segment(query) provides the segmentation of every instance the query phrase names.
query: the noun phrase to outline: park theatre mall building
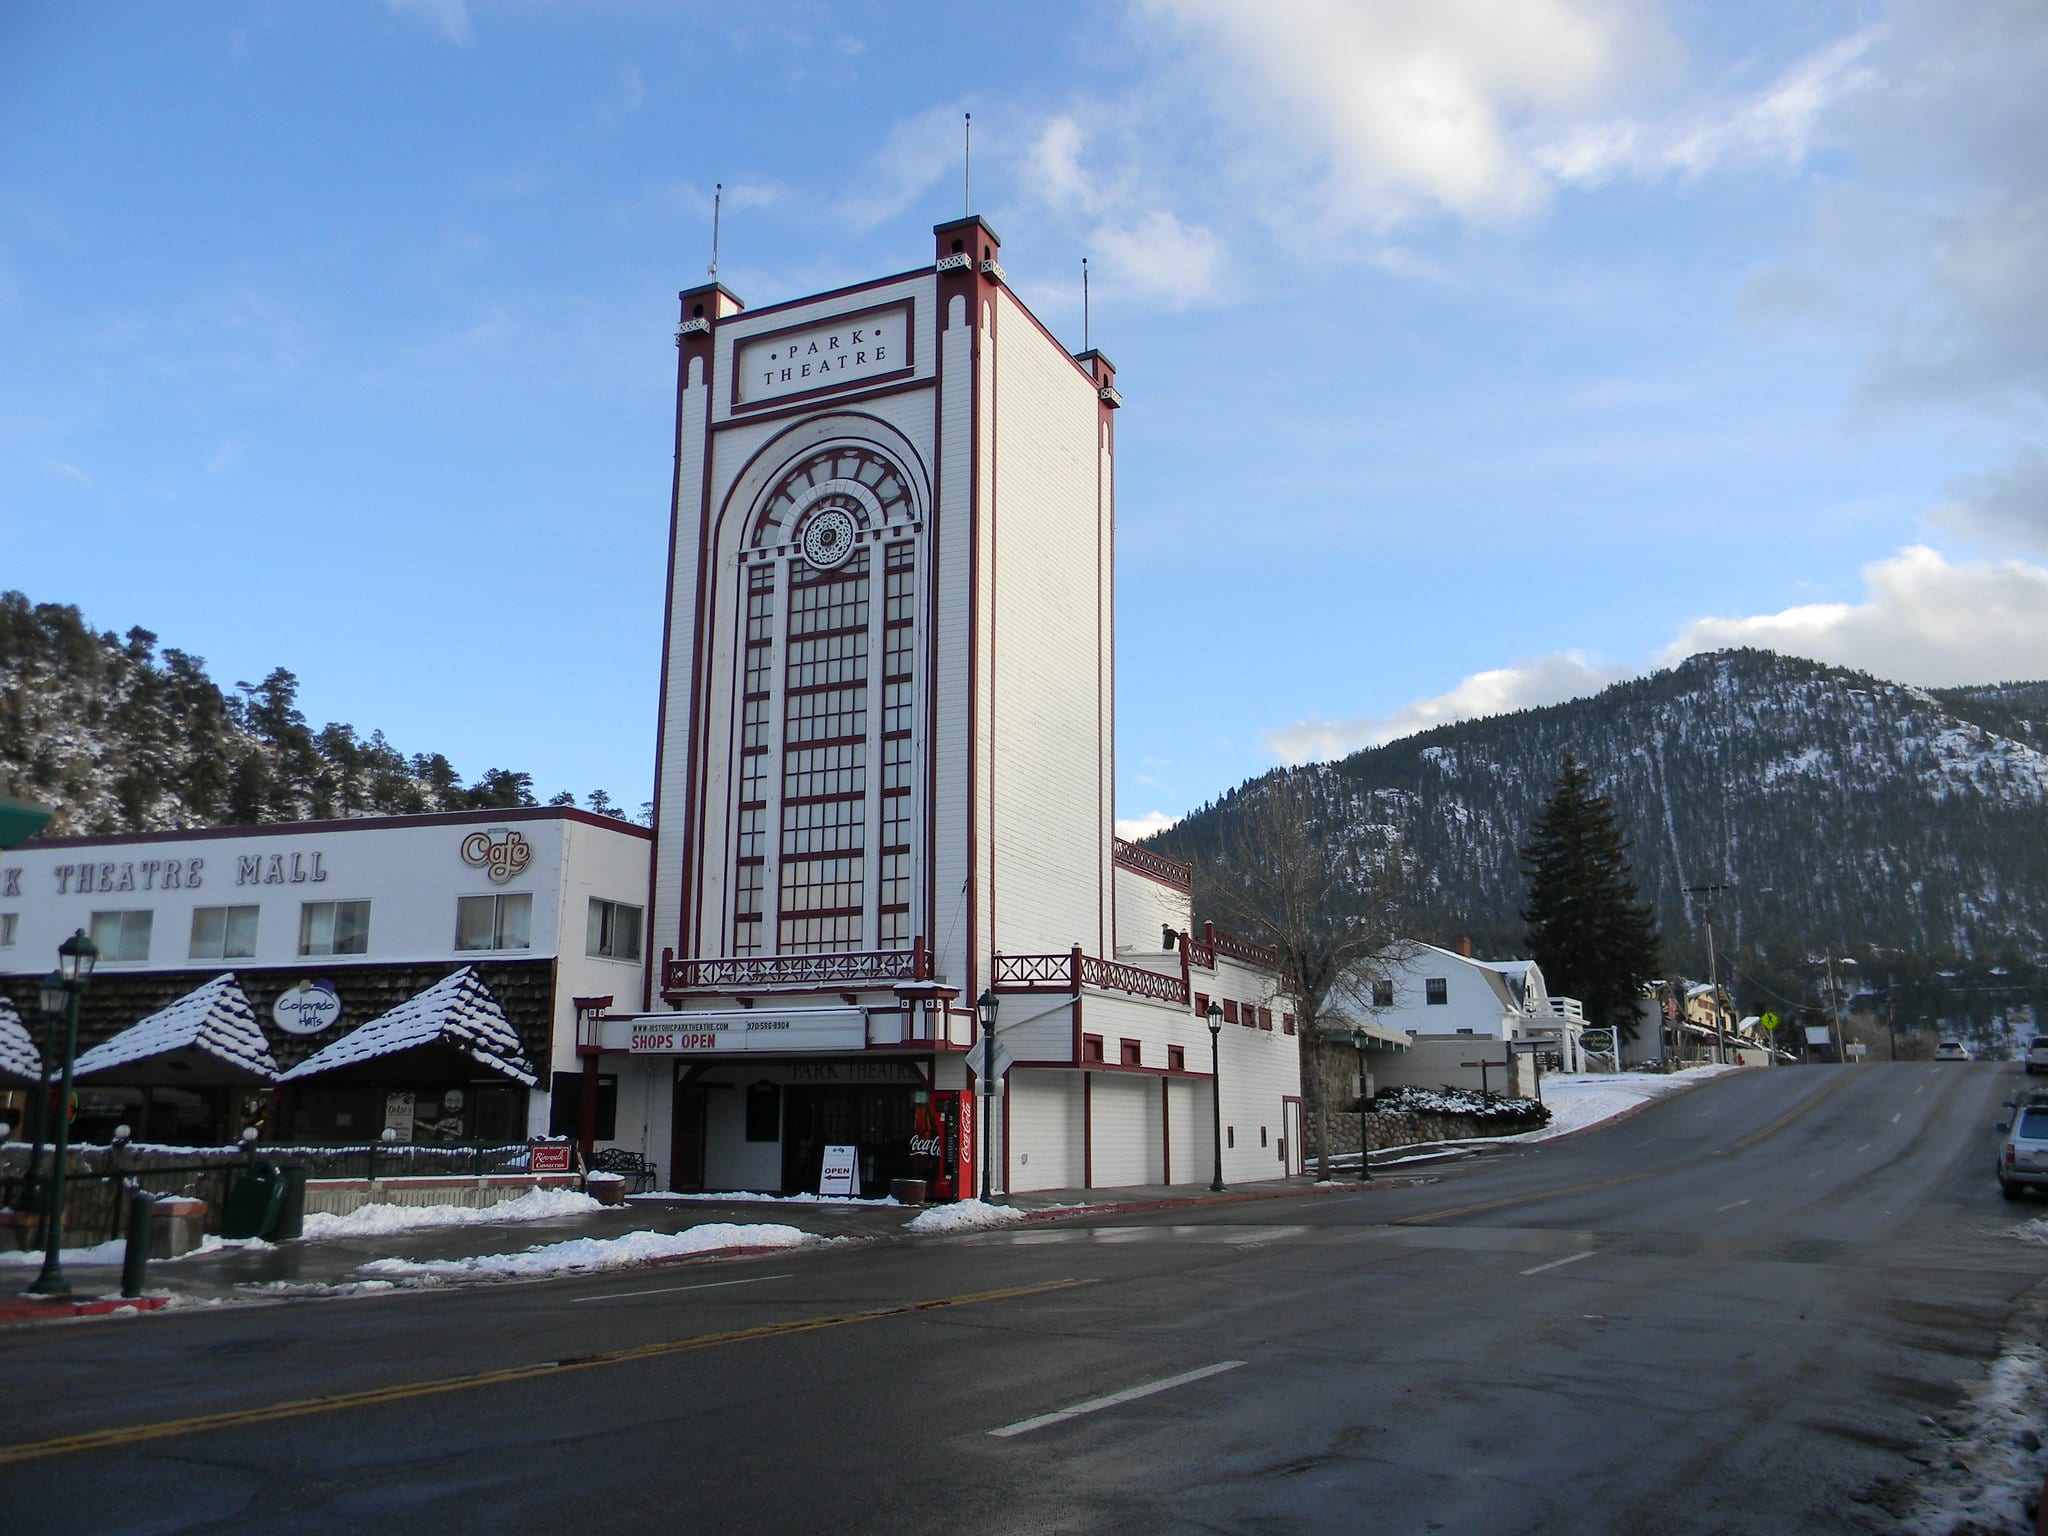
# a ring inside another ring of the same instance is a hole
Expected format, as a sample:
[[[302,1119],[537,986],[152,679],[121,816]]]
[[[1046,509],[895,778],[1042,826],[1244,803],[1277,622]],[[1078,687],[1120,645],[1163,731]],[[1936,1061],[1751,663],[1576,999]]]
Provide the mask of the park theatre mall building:
[[[582,1104],[576,999],[612,998],[629,1007],[643,992],[648,830],[571,808],[548,807],[35,841],[0,857],[0,988],[34,1030],[37,983],[73,931],[87,930],[101,951],[91,985],[81,994],[78,1135],[94,1141],[129,1123],[139,1140],[221,1145],[258,1119],[271,1139],[331,1144],[377,1141],[387,1129],[405,1144],[504,1144],[563,1125]],[[27,1081],[0,1072],[0,1093],[27,1094]]]
[[[674,493],[652,884],[650,992],[645,1009],[588,1023],[581,1048],[618,1087],[619,1124],[651,1127],[645,1152],[676,1188],[814,1190],[827,1147],[857,1147],[862,1188],[920,1175],[941,1195],[974,1193],[986,1153],[996,1190],[1186,1182],[1211,1176],[1213,1108],[1220,1107],[1227,1178],[1271,1177],[1299,1155],[1297,1046],[1269,954],[1219,935],[1189,938],[1188,870],[1120,843],[1113,834],[1113,555],[1114,371],[1099,353],[1069,354],[1006,287],[995,233],[976,217],[938,226],[933,263],[919,270],[755,312],[718,284],[681,295]],[[995,1003],[995,1081],[970,1068],[984,994]],[[1203,1007],[1226,1005],[1219,1106]],[[999,1087],[991,1125],[981,1125],[982,1090]]]

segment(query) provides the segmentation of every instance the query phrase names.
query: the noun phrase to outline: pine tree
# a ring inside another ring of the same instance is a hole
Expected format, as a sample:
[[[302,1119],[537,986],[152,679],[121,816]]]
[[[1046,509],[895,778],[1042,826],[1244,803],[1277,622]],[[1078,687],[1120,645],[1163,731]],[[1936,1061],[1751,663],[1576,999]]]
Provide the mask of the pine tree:
[[[1520,915],[1527,926],[1527,944],[1552,994],[1579,998],[1590,1021],[1603,1025],[1619,1021],[1632,1037],[1634,1006],[1644,987],[1658,975],[1658,937],[1651,912],[1639,899],[1629,860],[1629,841],[1620,830],[1613,799],[1594,790],[1590,774],[1567,753],[1551,795],[1521,853],[1529,894]]]

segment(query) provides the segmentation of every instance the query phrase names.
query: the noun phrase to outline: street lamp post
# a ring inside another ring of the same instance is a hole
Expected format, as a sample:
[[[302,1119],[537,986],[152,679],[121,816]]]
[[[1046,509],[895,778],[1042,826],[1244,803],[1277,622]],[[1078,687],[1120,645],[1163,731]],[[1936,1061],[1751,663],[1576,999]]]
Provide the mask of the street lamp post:
[[[1206,1011],[1206,1020],[1212,1041],[1212,1096],[1214,1171],[1211,1187],[1212,1192],[1222,1192],[1225,1188],[1222,1171],[1222,1127],[1220,1105],[1220,1036],[1223,1020],[1223,1011],[1219,1003],[1212,1001]]]
[[[99,950],[81,929],[59,946],[59,970],[42,983],[40,1002],[47,1016],[63,1008],[65,1026],[61,1081],[56,1107],[50,1185],[47,1199],[43,1201],[45,1244],[44,1264],[37,1278],[29,1288],[30,1295],[63,1296],[72,1289],[60,1266],[70,1120],[69,1108],[76,1054],[79,997],[91,978]]]
[[[1369,1145],[1367,1132],[1365,1047],[1368,1036],[1362,1028],[1353,1028],[1352,1040],[1359,1059],[1358,1085],[1359,1095],[1360,1176],[1361,1182],[1370,1182],[1373,1178],[1369,1157]]]
[[[981,1153],[982,1165],[981,1200],[988,1204],[992,1194],[992,1163],[993,1141],[992,1131],[994,1071],[994,1039],[999,1001],[991,990],[985,990],[976,1003],[983,1045],[983,1070],[981,1074],[981,1092],[983,1108],[981,1132]]]

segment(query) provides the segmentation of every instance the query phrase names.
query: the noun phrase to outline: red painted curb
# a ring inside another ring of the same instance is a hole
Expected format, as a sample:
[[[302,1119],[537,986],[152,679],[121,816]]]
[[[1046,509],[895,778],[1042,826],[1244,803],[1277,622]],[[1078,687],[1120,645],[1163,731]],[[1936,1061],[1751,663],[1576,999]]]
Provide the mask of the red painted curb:
[[[76,1301],[60,1298],[45,1299],[25,1297],[0,1298],[0,1326],[32,1323],[79,1317],[108,1315],[125,1308],[140,1312],[162,1309],[170,1299],[166,1296],[148,1296],[133,1298],[105,1298],[89,1301]]]

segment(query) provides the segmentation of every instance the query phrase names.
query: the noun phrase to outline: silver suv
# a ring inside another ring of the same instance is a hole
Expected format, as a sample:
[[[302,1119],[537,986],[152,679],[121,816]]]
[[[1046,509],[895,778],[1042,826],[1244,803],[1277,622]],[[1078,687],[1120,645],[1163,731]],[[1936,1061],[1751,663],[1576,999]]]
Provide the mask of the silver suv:
[[[2048,1188],[2048,1095],[2035,1094],[2016,1107],[2014,1121],[1998,1126],[2005,1134],[1998,1153],[1996,1176],[2002,1194],[2009,1200],[2017,1200],[2027,1188]]]

